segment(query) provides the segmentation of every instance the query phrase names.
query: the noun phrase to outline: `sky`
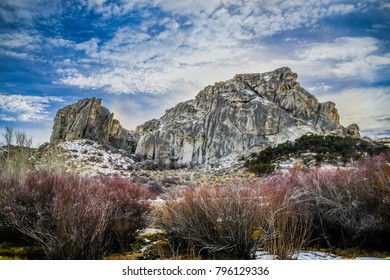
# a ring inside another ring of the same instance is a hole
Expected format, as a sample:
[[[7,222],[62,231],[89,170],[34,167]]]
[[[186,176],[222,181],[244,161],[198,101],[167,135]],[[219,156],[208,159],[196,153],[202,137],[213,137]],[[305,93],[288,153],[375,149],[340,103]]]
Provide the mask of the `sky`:
[[[363,136],[375,137],[390,136],[390,2],[386,0],[321,0],[274,0],[98,0],[0,0],[0,131],[8,126],[31,135],[36,146],[49,141],[54,117],[58,109],[87,97],[102,98],[104,106],[109,109],[125,128],[132,129],[148,120],[161,117],[165,111],[178,103],[192,98],[207,85],[226,80],[239,73],[260,73],[287,66],[297,73],[300,84],[322,102],[330,100],[336,103],[343,125],[358,123]]]

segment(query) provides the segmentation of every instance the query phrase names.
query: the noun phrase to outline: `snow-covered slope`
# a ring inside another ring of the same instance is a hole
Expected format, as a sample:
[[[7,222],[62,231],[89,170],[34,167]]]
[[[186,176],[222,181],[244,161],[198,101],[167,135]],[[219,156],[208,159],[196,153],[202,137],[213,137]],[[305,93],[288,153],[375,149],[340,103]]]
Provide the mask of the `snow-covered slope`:
[[[68,141],[58,144],[64,151],[66,155],[66,165],[68,169],[83,175],[113,175],[117,174],[120,175],[126,175],[136,168],[134,161],[126,151],[122,150],[107,150],[100,144],[91,140],[81,139],[80,140]]]

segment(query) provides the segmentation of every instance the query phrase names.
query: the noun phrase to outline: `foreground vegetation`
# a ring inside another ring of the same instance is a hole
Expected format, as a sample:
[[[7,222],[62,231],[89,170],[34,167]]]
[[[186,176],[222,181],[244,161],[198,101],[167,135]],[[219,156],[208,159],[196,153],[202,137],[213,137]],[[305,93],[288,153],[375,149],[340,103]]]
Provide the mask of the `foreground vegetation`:
[[[37,171],[28,173],[24,180],[12,175],[3,175],[0,179],[0,212],[2,223],[2,239],[10,241],[21,240],[30,245],[38,246],[48,259],[98,259],[115,254],[119,256],[136,249],[139,231],[151,223],[165,232],[160,235],[159,250],[149,254],[149,258],[164,258],[182,255],[194,258],[253,258],[257,250],[266,251],[280,259],[291,259],[295,252],[307,247],[330,248],[351,248],[385,250],[390,249],[390,211],[390,154],[383,154],[378,156],[361,159],[353,168],[343,168],[331,170],[315,169],[297,172],[279,173],[259,179],[251,180],[242,179],[222,185],[209,185],[173,189],[165,195],[165,202],[155,205],[152,212],[150,201],[155,196],[146,188],[119,177],[104,179],[80,177],[76,175],[49,171]]]
[[[62,174],[46,171],[37,171],[28,174],[23,180],[11,175],[3,176],[0,180],[0,213],[3,223],[32,244],[39,245],[48,259],[98,259],[110,253],[127,251],[138,230],[145,227],[150,209],[148,199],[152,198],[152,194],[146,189],[121,178],[98,179],[94,178],[84,178],[70,174]]]
[[[369,250],[390,251],[390,241],[390,155],[379,148],[360,142],[353,158],[348,151],[351,139],[344,139],[341,144],[339,138],[306,136],[294,143],[287,143],[275,150],[268,149],[259,157],[278,158],[306,152],[308,146],[317,146],[319,140],[324,147],[318,147],[314,154],[320,154],[319,149],[326,149],[324,161],[329,161],[331,148],[355,160],[350,166],[331,169],[312,168],[308,169],[292,169],[288,172],[281,172],[259,178],[234,178],[226,182],[209,179],[202,183],[190,182],[189,187],[156,188],[141,180],[136,181],[118,177],[102,178],[81,176],[61,170],[57,164],[43,165],[33,171],[29,164],[30,150],[28,140],[24,140],[17,145],[11,145],[11,139],[1,157],[0,194],[0,259],[168,259],[219,259],[224,258],[245,259],[254,258],[257,251],[265,251],[279,259],[291,259],[297,251],[309,248],[326,248],[331,251],[344,250]],[[160,229],[157,234],[141,233],[147,226]],[[153,201],[158,195],[165,200]],[[333,143],[334,147],[330,148],[325,143]]]
[[[252,182],[248,181],[233,182],[229,185],[211,188],[208,186],[185,189],[170,195],[164,207],[164,215],[161,220],[165,230],[173,237],[189,243],[196,247],[198,252],[224,252],[232,254],[239,258],[248,258],[257,250],[264,250],[283,259],[291,258],[294,252],[305,246],[336,248],[372,248],[385,250],[390,248],[390,241],[388,237],[390,233],[390,175],[389,154],[362,159],[354,168],[330,170],[314,169],[270,176]]]

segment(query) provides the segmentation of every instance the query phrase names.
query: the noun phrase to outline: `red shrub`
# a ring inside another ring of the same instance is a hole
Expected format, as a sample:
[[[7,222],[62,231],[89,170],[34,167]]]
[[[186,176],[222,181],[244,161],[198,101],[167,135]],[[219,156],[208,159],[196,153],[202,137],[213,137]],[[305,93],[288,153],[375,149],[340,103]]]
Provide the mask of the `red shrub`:
[[[268,180],[232,182],[228,186],[187,188],[178,193],[174,193],[168,198],[164,208],[162,223],[164,229],[179,239],[189,241],[201,251],[214,252],[223,252],[235,255],[240,258],[247,258],[259,248],[266,249],[279,258],[284,259],[291,258],[294,251],[300,249],[307,236],[309,222],[301,208],[297,207],[300,198],[285,184],[288,177],[274,177]]]
[[[126,248],[136,231],[145,225],[146,215],[149,211],[149,204],[146,199],[150,197],[149,193],[137,185],[123,179],[116,178],[103,180],[92,178],[84,178],[69,174],[61,174],[45,171],[38,171],[29,174],[24,181],[2,177],[0,183],[2,198],[0,204],[4,207],[0,210],[9,223],[26,236],[30,238],[40,245],[48,257],[54,259],[93,259],[100,258],[111,251]]]
[[[268,204],[268,220],[269,224],[267,234],[267,240],[264,247],[267,251],[281,259],[288,259],[292,258],[294,253],[303,247],[307,239],[310,232],[311,222],[311,216],[306,201],[306,191],[299,187],[299,177],[297,173],[289,174],[277,174],[265,179],[264,182],[263,192]]]
[[[100,193],[99,195],[105,198],[112,203],[112,209],[110,215],[110,232],[112,235],[113,240],[120,251],[126,251],[129,245],[132,241],[137,230],[146,226],[147,216],[150,210],[150,199],[154,199],[155,195],[149,191],[149,189],[133,183],[129,180],[118,177],[112,177],[114,178],[103,179],[102,185],[99,189]]]
[[[229,185],[218,187],[209,187],[187,188],[179,192],[171,193],[164,206],[161,222],[164,229],[175,237],[188,242],[195,246],[201,252],[206,252],[211,253],[222,252],[231,254],[241,258],[248,258],[254,247],[257,242],[261,242],[263,229],[262,226],[266,223],[264,219],[261,203],[259,203],[260,195],[256,186],[252,186],[248,184],[237,184],[233,183]]]
[[[355,167],[347,169],[327,170],[311,170],[308,172],[300,174],[300,183],[301,187],[307,190],[307,197],[316,228],[313,234],[313,238],[319,238],[325,241],[328,246],[357,246],[364,245],[382,248],[388,243],[387,238],[382,238],[390,232],[390,214],[388,210],[390,205],[390,172],[388,162],[388,157],[383,155],[370,158],[366,158],[359,162]]]

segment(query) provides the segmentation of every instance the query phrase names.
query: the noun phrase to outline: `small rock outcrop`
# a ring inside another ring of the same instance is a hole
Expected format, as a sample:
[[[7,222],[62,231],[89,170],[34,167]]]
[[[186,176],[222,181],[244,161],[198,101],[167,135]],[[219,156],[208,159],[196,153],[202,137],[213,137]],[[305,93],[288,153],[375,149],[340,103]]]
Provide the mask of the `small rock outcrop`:
[[[200,91],[194,99],[181,103],[170,109],[159,119],[153,119],[137,127],[135,132],[130,132],[122,127],[109,111],[101,105],[101,100],[95,98],[85,99],[59,110],[55,119],[51,142],[56,142],[86,138],[109,144],[115,147],[129,150],[140,156],[159,161],[164,164],[173,165],[211,165],[222,159],[232,160],[286,141],[295,139],[307,133],[326,135],[331,134],[360,137],[358,126],[354,124],[346,128],[339,123],[339,115],[333,102],[321,103],[297,82],[297,75],[287,66],[274,71],[260,74],[240,74],[225,82],[219,82]]]
[[[101,99],[95,98],[88,98],[78,101],[77,103],[64,107],[58,111],[54,120],[53,128],[50,143],[57,143],[65,141],[83,139],[89,139],[97,141],[103,144],[109,145],[116,148],[127,150],[131,152],[135,151],[136,141],[135,137],[131,132],[123,128],[118,121],[113,118],[113,114],[107,108],[103,107]]]
[[[360,138],[361,137],[360,132],[360,130],[357,124],[353,124],[349,125],[346,129],[347,133],[347,135],[357,138]]]

